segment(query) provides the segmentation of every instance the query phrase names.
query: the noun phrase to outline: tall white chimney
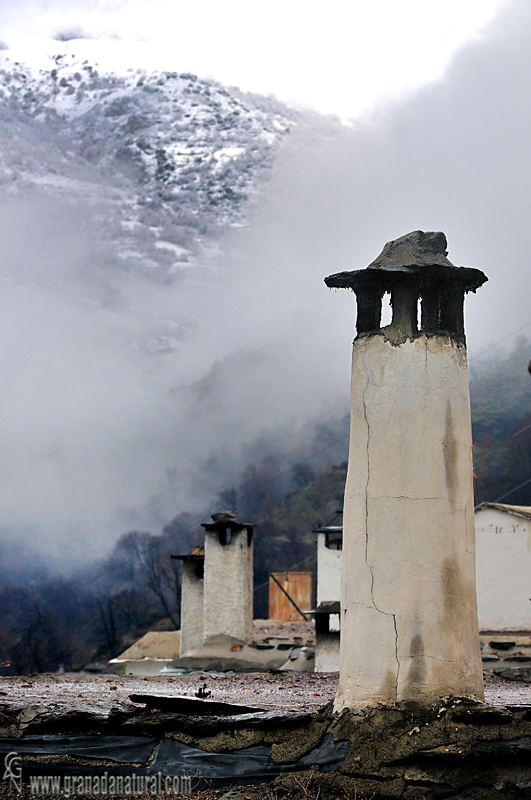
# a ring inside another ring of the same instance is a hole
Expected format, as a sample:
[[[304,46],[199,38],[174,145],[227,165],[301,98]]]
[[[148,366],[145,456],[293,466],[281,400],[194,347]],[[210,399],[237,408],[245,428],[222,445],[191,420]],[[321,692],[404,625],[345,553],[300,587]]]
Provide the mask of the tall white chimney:
[[[343,519],[340,677],[334,710],[408,701],[425,706],[446,695],[484,699],[476,604],[474,518],[472,475],[472,442],[463,307],[465,292],[474,291],[488,279],[480,270],[453,266],[447,257],[444,233],[416,231],[386,244],[381,254],[367,269],[336,274],[324,279],[329,287],[353,289],[357,300],[357,336],[353,345],[350,450]],[[381,327],[382,296],[391,293],[392,324]]]

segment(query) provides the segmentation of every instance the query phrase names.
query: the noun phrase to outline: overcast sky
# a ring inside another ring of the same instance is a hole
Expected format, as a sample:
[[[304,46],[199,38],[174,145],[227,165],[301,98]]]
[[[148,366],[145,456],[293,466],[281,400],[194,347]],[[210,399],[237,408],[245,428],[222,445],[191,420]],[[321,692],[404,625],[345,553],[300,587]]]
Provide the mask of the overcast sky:
[[[400,0],[267,0],[90,0],[0,0],[0,37],[26,60],[35,60],[50,49],[50,37],[65,33],[95,38],[83,46],[103,64],[138,65],[181,71],[193,71],[226,84],[314,107],[322,113],[335,113],[347,119],[442,75],[453,53],[469,41],[489,35],[489,24],[508,0]]]
[[[150,500],[165,494],[168,517],[209,494],[207,464],[238,467],[239,449],[265,430],[299,431],[306,418],[336,412],[348,394],[350,346],[354,332],[355,302],[350,292],[325,290],[323,276],[340,270],[364,267],[376,257],[385,242],[414,229],[445,231],[453,263],[482,268],[491,280],[466,302],[467,334],[471,356],[531,322],[531,259],[529,243],[531,199],[531,10],[525,2],[402,2],[376,3],[227,3],[131,2],[8,3],[0,1],[1,39],[17,54],[36,60],[58,44],[49,37],[72,31],[95,38],[69,41],[69,48],[90,48],[93,60],[122,67],[147,64],[206,75],[259,92],[271,92],[346,118],[371,111],[350,125],[308,135],[302,128],[292,134],[262,203],[253,211],[251,227],[228,237],[216,285],[191,280],[177,291],[131,286],[129,300],[146,325],[162,310],[177,317],[185,309],[196,324],[185,349],[166,371],[149,373],[106,336],[100,319],[81,313],[76,299],[55,290],[71,265],[71,253],[83,248],[77,223],[65,210],[0,207],[0,253],[28,253],[28,230],[39,249],[38,230],[46,228],[51,276],[39,274],[30,257],[22,259],[23,282],[2,286],[5,307],[0,318],[0,415],[0,526],[7,523],[40,547],[53,535],[56,550],[78,530],[87,531],[87,508],[91,513],[90,536],[80,541],[80,550],[109,544],[128,525],[122,510],[143,507],[137,523],[148,525]],[[174,394],[184,375],[215,388],[215,395]]]

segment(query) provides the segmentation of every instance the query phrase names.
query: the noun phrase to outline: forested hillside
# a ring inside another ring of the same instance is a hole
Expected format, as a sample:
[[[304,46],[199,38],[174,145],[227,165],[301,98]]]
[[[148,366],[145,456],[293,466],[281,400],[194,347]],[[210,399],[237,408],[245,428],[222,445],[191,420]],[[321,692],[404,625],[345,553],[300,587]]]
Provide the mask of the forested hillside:
[[[470,379],[474,450],[474,463],[476,502],[500,500],[513,505],[531,505],[531,376],[528,371],[528,365],[531,359],[531,343],[522,336],[508,353],[490,352],[476,363],[471,364]]]
[[[332,460],[347,458],[348,420],[346,416],[308,430],[308,444],[287,456],[275,455],[264,442],[255,444],[255,452],[267,453],[247,465],[236,485],[227,489],[199,514],[180,513],[159,532],[129,531],[118,540],[108,557],[85,567],[69,577],[48,576],[35,558],[27,578],[22,571],[16,580],[5,570],[0,591],[0,661],[11,662],[11,670],[17,674],[47,671],[79,669],[91,661],[104,662],[118,653],[150,629],[177,629],[180,625],[180,564],[169,557],[173,554],[188,553],[193,545],[203,541],[201,524],[214,510],[235,509],[241,520],[255,522],[255,617],[267,616],[267,584],[269,572],[295,568],[314,569],[315,539],[311,529],[335,519],[341,506],[346,472],[346,460],[338,466],[325,467]]]
[[[345,478],[348,437],[348,415],[308,429],[307,444],[287,456],[274,453],[274,439],[258,442],[248,450],[253,457],[234,486],[228,487],[199,514],[180,513],[159,532],[131,531],[123,534],[108,557],[67,578],[57,578],[39,571],[35,563],[29,580],[10,581],[6,573],[0,595],[0,659],[11,662],[14,673],[80,668],[91,661],[103,661],[115,655],[147,630],[179,628],[180,573],[178,563],[170,559],[170,554],[185,553],[202,540],[201,524],[214,510],[235,509],[241,520],[255,522],[255,617],[266,616],[268,572],[292,569],[314,569],[315,549],[314,526],[340,521]],[[531,344],[521,337],[510,352],[489,357],[471,368],[471,386],[476,502],[500,499],[513,504],[531,504],[531,377],[526,369],[531,358]]]

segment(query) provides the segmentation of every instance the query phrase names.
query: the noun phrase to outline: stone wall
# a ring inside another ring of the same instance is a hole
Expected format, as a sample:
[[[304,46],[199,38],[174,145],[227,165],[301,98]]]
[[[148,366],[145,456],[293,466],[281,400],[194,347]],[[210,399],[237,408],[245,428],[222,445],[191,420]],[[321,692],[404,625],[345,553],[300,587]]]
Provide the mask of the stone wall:
[[[192,773],[195,777],[193,789],[265,783],[269,787],[264,796],[284,788],[309,798],[348,798],[360,800],[432,800],[436,798],[472,798],[476,800],[522,800],[531,796],[531,706],[493,707],[453,698],[421,711],[404,705],[381,707],[355,713],[348,711],[333,718],[330,706],[315,714],[260,712],[240,716],[206,717],[194,712],[191,716],[152,708],[121,708],[106,716],[100,713],[61,715],[48,709],[16,709],[0,703],[0,757],[14,751],[22,757],[25,778],[30,774],[143,774],[147,775]],[[164,705],[154,698],[152,704]]]

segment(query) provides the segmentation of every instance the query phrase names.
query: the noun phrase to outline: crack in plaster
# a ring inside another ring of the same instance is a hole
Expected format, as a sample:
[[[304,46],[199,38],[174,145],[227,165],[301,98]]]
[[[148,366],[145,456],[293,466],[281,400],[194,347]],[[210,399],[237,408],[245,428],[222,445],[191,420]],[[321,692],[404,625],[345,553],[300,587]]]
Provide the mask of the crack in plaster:
[[[398,633],[396,616],[394,613],[386,612],[377,607],[374,598],[374,588],[375,578],[373,569],[369,562],[368,555],[368,490],[370,478],[370,427],[367,413],[366,394],[369,388],[369,373],[366,366],[365,357],[363,356],[362,361],[366,379],[366,384],[363,391],[362,397],[363,413],[367,429],[367,443],[366,448],[367,470],[367,477],[365,491],[365,560],[371,576],[371,587],[370,592],[372,605],[375,610],[383,615],[392,617],[395,634],[395,655],[397,666],[395,689],[395,700],[398,701],[398,688],[400,669],[400,663],[398,653]]]
[[[475,551],[472,551],[468,549],[468,542],[469,538],[468,527],[468,522],[467,509],[466,507],[462,510],[464,511],[465,519],[465,552],[472,556],[475,556]]]
[[[404,499],[408,500],[421,501],[425,500],[429,501],[436,500],[442,500],[446,499],[442,496],[430,497],[417,497],[390,495],[378,495],[373,497],[376,499]]]
[[[396,615],[392,614],[393,621],[395,633],[395,656],[397,664],[396,682],[395,687],[395,691],[396,701],[398,701],[398,688],[400,672],[400,662],[398,654],[398,633]]]
[[[468,663],[467,659],[453,659],[439,658],[437,657],[424,654],[422,658],[428,659],[435,660],[446,663],[461,663],[465,664]]]

